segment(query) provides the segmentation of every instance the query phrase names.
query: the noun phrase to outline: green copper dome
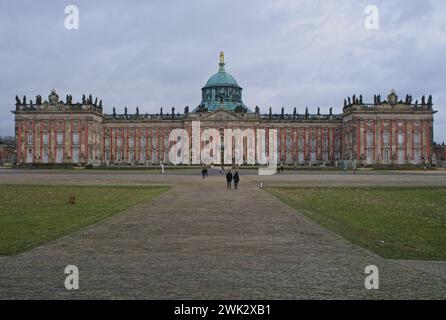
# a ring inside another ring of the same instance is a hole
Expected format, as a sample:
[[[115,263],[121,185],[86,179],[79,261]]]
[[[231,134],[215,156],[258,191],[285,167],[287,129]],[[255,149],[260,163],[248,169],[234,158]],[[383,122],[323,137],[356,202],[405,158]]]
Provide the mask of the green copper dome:
[[[212,76],[210,77],[205,86],[206,89],[206,87],[219,86],[230,86],[240,88],[240,87],[236,81],[233,76],[226,72],[225,72],[224,68],[220,68],[220,70]]]
[[[249,111],[242,101],[242,89],[238,84],[234,77],[225,71],[224,54],[222,51],[220,54],[220,60],[218,72],[211,76],[204,87],[202,89],[202,100],[199,106],[193,111],[198,112],[210,112],[219,109],[224,109],[230,111],[242,110]]]

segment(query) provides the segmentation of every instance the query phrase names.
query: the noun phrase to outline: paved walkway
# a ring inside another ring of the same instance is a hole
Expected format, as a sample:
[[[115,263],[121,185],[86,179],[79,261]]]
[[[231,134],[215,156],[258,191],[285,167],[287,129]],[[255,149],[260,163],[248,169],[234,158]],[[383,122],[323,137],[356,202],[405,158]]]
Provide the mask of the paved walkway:
[[[357,247],[313,223],[269,194],[257,187],[258,177],[243,177],[240,191],[227,191],[222,177],[211,177],[203,181],[199,176],[124,175],[112,174],[83,175],[73,174],[27,175],[27,181],[45,183],[108,184],[112,183],[169,184],[175,187],[157,198],[89,227],[14,257],[0,257],[0,299],[32,298],[55,299],[99,298],[164,299],[328,299],[446,298],[446,279],[379,257],[364,249]],[[80,273],[80,290],[67,292],[64,287],[64,267],[69,264],[78,266]],[[378,266],[380,273],[380,289],[371,291],[364,289],[364,268],[371,264]],[[2,182],[19,183],[23,177],[5,175]],[[267,178],[268,183],[273,183],[275,178]],[[334,183],[342,183],[343,179],[339,178]]]

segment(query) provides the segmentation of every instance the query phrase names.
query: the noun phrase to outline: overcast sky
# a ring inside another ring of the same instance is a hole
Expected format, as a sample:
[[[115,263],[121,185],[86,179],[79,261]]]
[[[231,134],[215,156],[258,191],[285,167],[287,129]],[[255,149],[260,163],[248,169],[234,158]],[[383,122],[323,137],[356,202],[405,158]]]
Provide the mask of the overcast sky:
[[[16,94],[35,100],[35,95],[40,94],[46,99],[51,89],[55,88],[64,100],[67,93],[72,94],[75,101],[80,100],[82,93],[100,97],[108,114],[114,106],[121,113],[126,105],[131,113],[138,105],[141,113],[157,113],[162,106],[166,112],[173,106],[181,113],[185,106],[196,107],[201,101],[201,88],[218,67],[218,55],[221,50],[225,51],[226,71],[232,74],[243,88],[243,101],[253,110],[256,104],[266,113],[270,105],[278,113],[283,105],[290,114],[295,106],[301,114],[308,106],[313,113],[319,105],[324,113],[331,107],[337,112],[341,112],[344,98],[355,93],[364,95],[364,101],[373,101],[373,95],[378,93],[386,97],[392,87],[402,97],[411,92],[415,100],[432,93],[436,110],[434,138],[438,142],[446,141],[446,65],[446,4],[443,0],[379,1],[342,1],[242,0],[124,1],[0,1],[0,57],[1,73],[0,98],[0,135],[13,135],[13,111]],[[376,5],[380,10],[380,30],[367,30],[363,24],[367,16],[364,12],[367,5]],[[79,9],[79,30],[67,30],[64,25],[65,6],[75,4]]]

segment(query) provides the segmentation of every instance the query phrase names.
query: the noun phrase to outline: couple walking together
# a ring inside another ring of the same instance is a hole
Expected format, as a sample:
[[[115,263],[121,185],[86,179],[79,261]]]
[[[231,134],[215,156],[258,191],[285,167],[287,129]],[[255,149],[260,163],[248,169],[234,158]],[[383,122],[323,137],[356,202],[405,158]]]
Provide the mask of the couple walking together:
[[[237,171],[233,175],[230,170],[229,170],[227,174],[226,175],[227,185],[227,189],[232,189],[232,180],[234,183],[234,189],[238,189],[238,185],[239,181],[240,180],[239,175]]]

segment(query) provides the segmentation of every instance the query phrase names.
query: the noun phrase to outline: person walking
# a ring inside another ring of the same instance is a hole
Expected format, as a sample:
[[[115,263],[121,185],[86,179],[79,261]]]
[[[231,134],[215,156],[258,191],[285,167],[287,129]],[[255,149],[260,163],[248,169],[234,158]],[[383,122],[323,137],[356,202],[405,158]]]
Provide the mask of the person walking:
[[[227,185],[227,189],[231,189],[232,188],[232,184],[233,176],[230,170],[229,170],[227,174],[226,175]]]
[[[233,177],[234,183],[234,189],[238,189],[238,184],[240,179],[239,176],[238,172],[236,171]]]

